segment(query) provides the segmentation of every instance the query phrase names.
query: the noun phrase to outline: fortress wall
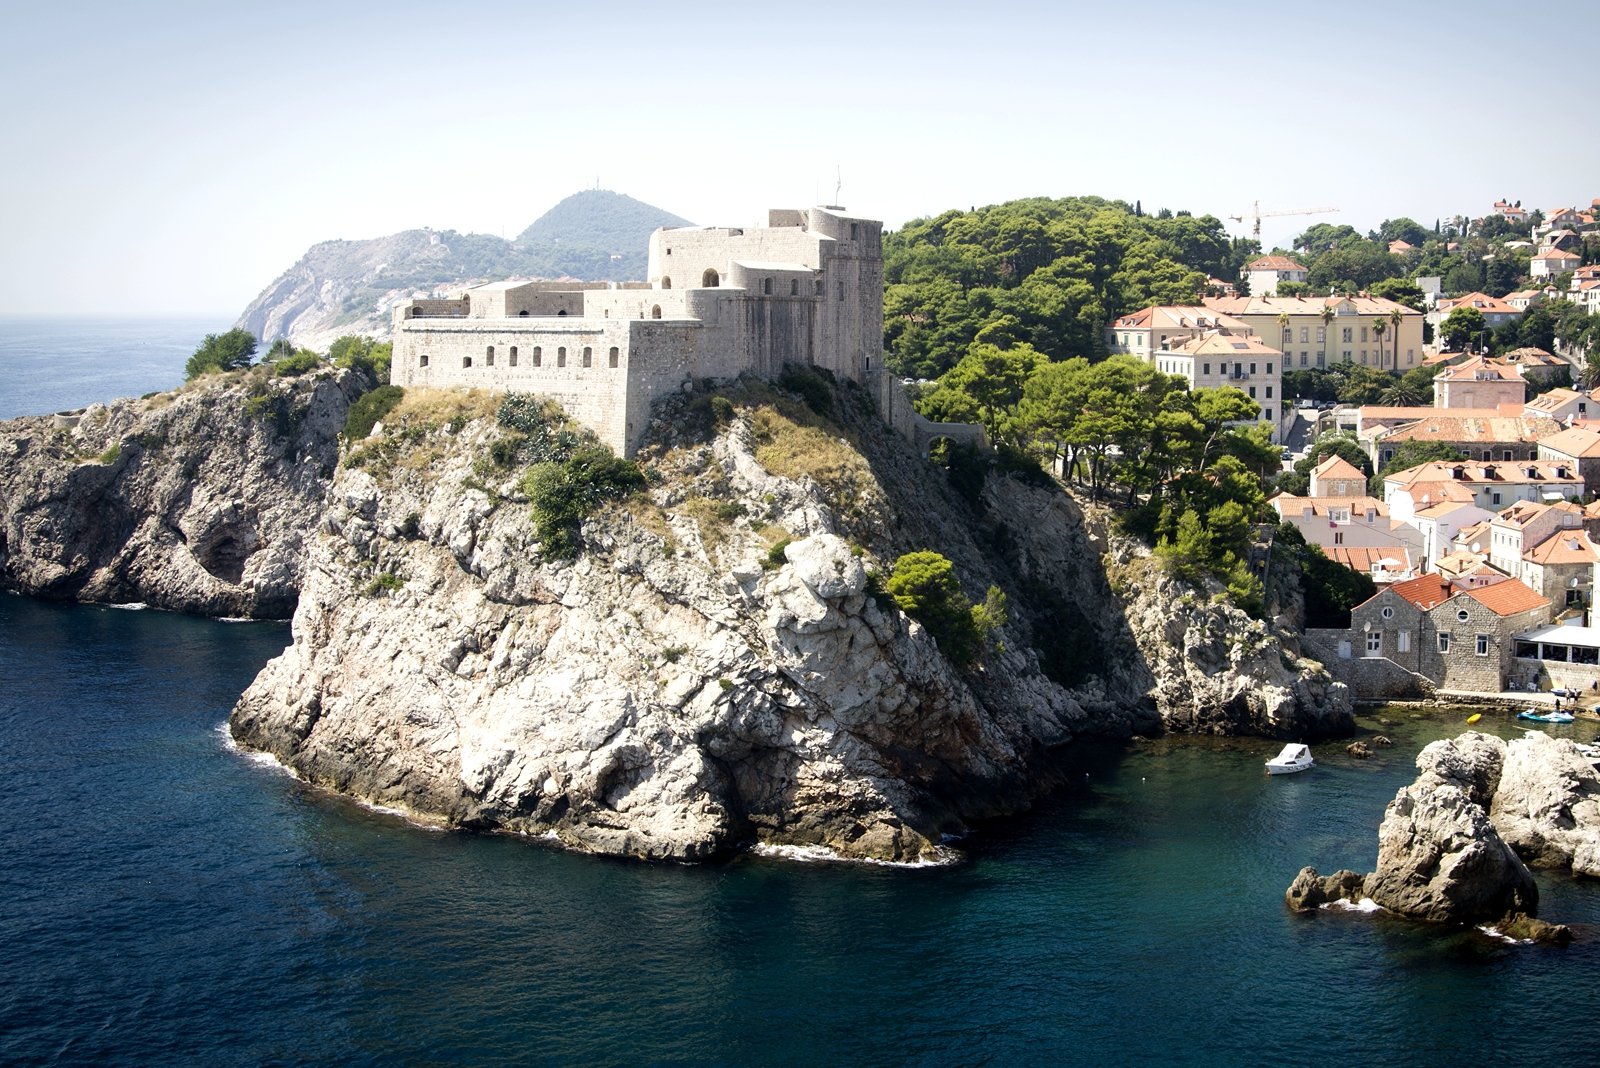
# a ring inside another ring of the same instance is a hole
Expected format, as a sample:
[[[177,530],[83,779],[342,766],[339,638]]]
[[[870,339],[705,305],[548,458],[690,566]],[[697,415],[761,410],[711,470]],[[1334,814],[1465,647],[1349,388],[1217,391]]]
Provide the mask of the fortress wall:
[[[820,237],[800,228],[772,230],[758,229],[717,228],[708,230],[694,229],[661,230],[652,235],[648,267],[649,283],[660,288],[664,278],[670,278],[673,289],[689,289],[701,287],[705,270],[714,268],[725,286],[731,265],[735,260],[799,263],[815,269],[821,265]]]
[[[396,332],[391,381],[403,387],[480,388],[541,394],[559,402],[571,417],[592,429],[600,439],[620,453],[631,451],[627,424],[629,363],[633,323],[628,320],[597,321],[574,318],[566,322],[541,320],[536,328],[520,320],[416,320]],[[610,348],[618,348],[617,367],[610,367]],[[584,366],[584,348],[589,348],[589,366]],[[422,366],[421,356],[428,356],[427,366]],[[494,347],[492,365],[488,349]]]

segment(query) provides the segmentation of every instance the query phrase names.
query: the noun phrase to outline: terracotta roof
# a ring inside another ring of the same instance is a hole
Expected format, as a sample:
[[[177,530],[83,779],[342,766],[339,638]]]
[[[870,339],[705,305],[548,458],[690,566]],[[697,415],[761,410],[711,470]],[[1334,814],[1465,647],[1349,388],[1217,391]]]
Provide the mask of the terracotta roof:
[[[1442,313],[1463,306],[1473,307],[1486,314],[1498,314],[1513,315],[1520,314],[1519,310],[1499,299],[1480,292],[1474,292],[1459,297],[1441,299],[1436,306]]]
[[[1457,484],[1433,483],[1422,485],[1420,497],[1418,493],[1419,487],[1411,487],[1410,491],[1420,506],[1414,513],[1414,517],[1437,519],[1448,515],[1464,507],[1476,508],[1475,498],[1469,490]]]
[[[1496,417],[1461,417],[1448,414],[1450,409],[1440,409],[1437,415],[1376,432],[1373,436],[1387,443],[1410,441],[1460,442],[1480,445],[1535,442],[1556,434],[1560,425],[1545,415]]]
[[[1536,519],[1551,512],[1567,514],[1581,518],[1582,511],[1579,506],[1568,501],[1563,501],[1548,504],[1534,501],[1519,501],[1504,509],[1492,521],[1492,525],[1501,525],[1521,528]]]
[[[1561,465],[1547,461],[1519,461],[1497,462],[1464,461],[1460,462],[1438,461],[1420,464],[1406,470],[1385,476],[1385,483],[1411,490],[1414,495],[1421,484],[1437,484],[1470,487],[1476,485],[1536,485],[1540,484],[1581,485],[1583,480],[1569,470],[1565,478],[1557,474],[1556,468]],[[1457,469],[1462,470],[1461,478],[1454,475]]]
[[[1498,615],[1508,616],[1549,605],[1549,600],[1536,593],[1521,581],[1513,578],[1502,582],[1465,591],[1466,595],[1473,598]]]
[[[1410,571],[1412,566],[1408,550],[1405,546],[1372,547],[1321,546],[1323,553],[1329,558],[1355,571],[1370,574],[1375,566],[1382,562],[1386,571]]]
[[[1439,574],[1449,577],[1465,578],[1471,576],[1479,576],[1485,572],[1490,573],[1498,580],[1506,577],[1488,564],[1483,555],[1465,550],[1457,550],[1441,557],[1435,562],[1434,567]]]
[[[1263,255],[1249,262],[1246,266],[1246,270],[1262,270],[1295,271],[1305,272],[1307,268],[1293,259],[1285,256],[1269,255]]]
[[[1326,516],[1336,509],[1348,510],[1352,517],[1364,517],[1369,509],[1379,518],[1387,518],[1389,513],[1386,505],[1376,498],[1368,495],[1313,497],[1303,497],[1279,493],[1267,502],[1275,507],[1280,515],[1287,517],[1300,517],[1309,508],[1314,516]]]
[[[1525,404],[1525,408],[1548,414],[1556,409],[1574,401],[1585,399],[1587,395],[1578,391],[1562,387],[1558,387],[1536,397]]]
[[[1552,248],[1553,249],[1542,250],[1534,255],[1531,259],[1538,260],[1581,261],[1581,256],[1564,250]]]
[[[1439,575],[1430,573],[1390,586],[1391,591],[1423,610],[1428,610],[1452,596],[1456,591],[1448,581]]]
[[[1524,552],[1523,559],[1544,566],[1567,564],[1593,564],[1600,561],[1600,552],[1590,540],[1586,532],[1580,529],[1564,529],[1557,532],[1534,548]]]
[[[1249,325],[1204,306],[1170,305],[1146,307],[1116,320],[1113,328],[1154,328],[1197,331],[1209,329],[1224,328],[1247,334],[1251,331]]]
[[[1547,366],[1566,366],[1567,362],[1547,351],[1536,347],[1527,346],[1502,354],[1501,360],[1512,363],[1535,364]]]
[[[1548,448],[1565,456],[1577,458],[1591,458],[1600,457],[1600,432],[1582,427],[1574,427],[1539,440],[1540,449]]]
[[[1253,315],[1278,315],[1284,313],[1319,317],[1324,308],[1347,309],[1342,313],[1367,316],[1388,315],[1397,308],[1406,317],[1419,317],[1423,314],[1386,298],[1358,295],[1353,296],[1304,297],[1260,296],[1208,297],[1202,301],[1207,306],[1234,316]]]
[[[1488,380],[1521,382],[1521,376],[1517,368],[1501,361],[1479,356],[1441,370],[1434,376],[1436,381],[1483,381]]]
[[[1314,479],[1329,480],[1349,480],[1358,479],[1365,480],[1366,476],[1355,466],[1336,453],[1327,457],[1312,470],[1310,477]]]
[[[1221,331],[1212,331],[1173,347],[1170,351],[1190,355],[1248,356],[1253,355],[1261,356],[1282,357],[1282,352],[1265,344],[1262,339],[1254,335],[1229,333]]]
[[[1413,250],[1416,247],[1401,239],[1395,239],[1390,242],[1388,246],[1388,251],[1392,254],[1398,254]]]

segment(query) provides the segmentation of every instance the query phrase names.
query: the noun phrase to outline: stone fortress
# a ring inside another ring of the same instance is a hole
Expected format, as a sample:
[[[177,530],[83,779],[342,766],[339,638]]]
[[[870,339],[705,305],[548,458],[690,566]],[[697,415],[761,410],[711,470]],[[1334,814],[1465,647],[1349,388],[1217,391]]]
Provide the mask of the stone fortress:
[[[882,224],[826,205],[808,210],[773,209],[761,228],[691,227],[656,230],[649,241],[648,281],[631,283],[515,282],[480,284],[451,299],[414,299],[395,306],[392,382],[403,387],[473,387],[534,393],[550,397],[621,455],[632,455],[643,441],[653,401],[698,379],[729,380],[746,373],[775,378],[787,363],[816,366],[875,390],[886,421],[911,436],[932,426],[914,415],[893,377],[881,372],[883,325]]]

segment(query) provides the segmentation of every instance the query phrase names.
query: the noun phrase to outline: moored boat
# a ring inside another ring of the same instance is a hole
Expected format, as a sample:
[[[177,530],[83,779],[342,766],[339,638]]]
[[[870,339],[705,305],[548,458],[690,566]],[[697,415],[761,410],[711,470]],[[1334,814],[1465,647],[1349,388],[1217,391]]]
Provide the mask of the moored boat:
[[[1575,718],[1571,713],[1556,711],[1541,713],[1532,708],[1528,708],[1518,713],[1518,719],[1549,723],[1564,724],[1573,722]]]
[[[1285,746],[1278,756],[1266,762],[1265,766],[1268,774],[1288,774],[1306,770],[1313,766],[1314,761],[1307,745],[1296,743],[1292,743]]]

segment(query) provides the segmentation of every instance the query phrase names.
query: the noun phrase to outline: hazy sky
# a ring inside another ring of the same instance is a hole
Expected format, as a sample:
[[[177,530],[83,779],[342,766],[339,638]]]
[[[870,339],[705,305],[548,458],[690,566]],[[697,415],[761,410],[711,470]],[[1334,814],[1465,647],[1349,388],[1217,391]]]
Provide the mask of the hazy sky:
[[[1341,207],[1339,215],[1267,221],[1269,247],[1322,220],[1371,229],[1388,216],[1482,215],[1500,195],[1543,209],[1600,196],[1600,121],[1544,78],[1553,69],[1581,82],[1587,70],[1554,27],[1582,22],[1572,6],[1465,3],[1097,3],[649,3],[203,3],[13,4],[0,54],[3,244],[0,254],[0,312],[236,313],[317,240],[371,237],[420,226],[513,236],[562,197],[597,183],[702,223],[752,224],[771,206],[832,201],[837,167],[844,205],[889,222],[1023,196],[1093,194],[1223,216],[1261,208]]]

